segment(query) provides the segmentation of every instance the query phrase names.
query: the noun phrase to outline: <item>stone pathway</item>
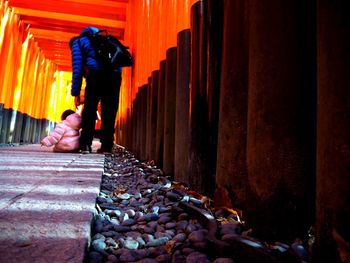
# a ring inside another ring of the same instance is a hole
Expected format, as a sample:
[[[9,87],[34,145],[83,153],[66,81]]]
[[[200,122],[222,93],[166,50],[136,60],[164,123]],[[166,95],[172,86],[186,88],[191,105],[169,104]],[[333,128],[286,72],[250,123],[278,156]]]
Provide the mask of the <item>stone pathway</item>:
[[[299,244],[288,245],[280,243],[268,244],[250,237],[234,210],[213,207],[206,197],[192,191],[180,183],[171,181],[157,168],[141,162],[122,147],[115,147],[113,154],[67,154],[53,153],[51,149],[43,148],[38,145],[12,147],[0,147],[0,263],[45,262],[81,262],[98,263],[127,262],[154,263],[158,262],[189,263],[305,263],[305,249]],[[93,149],[94,153],[98,147],[95,142]]]
[[[29,146],[7,147],[0,147],[0,262],[4,263],[17,262],[83,262],[86,250],[90,240],[91,232],[91,222],[95,208],[96,197],[99,191],[103,169],[104,155],[96,154],[87,155],[64,153],[53,153],[51,149],[40,147],[40,145],[31,145]]]

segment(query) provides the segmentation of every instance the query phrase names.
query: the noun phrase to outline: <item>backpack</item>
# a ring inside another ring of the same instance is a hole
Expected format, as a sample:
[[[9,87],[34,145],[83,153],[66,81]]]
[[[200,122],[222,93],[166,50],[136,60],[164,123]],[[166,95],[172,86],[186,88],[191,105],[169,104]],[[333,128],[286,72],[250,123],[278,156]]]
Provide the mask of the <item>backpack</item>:
[[[72,48],[72,44],[74,41],[76,39],[83,36],[87,36],[89,38],[92,45],[95,51],[96,59],[100,61],[107,68],[112,68],[112,69],[120,67],[128,67],[133,65],[132,57],[129,51],[128,52],[128,47],[123,45],[117,38],[107,32],[107,30],[101,30],[93,34],[85,33],[78,36],[73,37],[70,41],[70,48]]]

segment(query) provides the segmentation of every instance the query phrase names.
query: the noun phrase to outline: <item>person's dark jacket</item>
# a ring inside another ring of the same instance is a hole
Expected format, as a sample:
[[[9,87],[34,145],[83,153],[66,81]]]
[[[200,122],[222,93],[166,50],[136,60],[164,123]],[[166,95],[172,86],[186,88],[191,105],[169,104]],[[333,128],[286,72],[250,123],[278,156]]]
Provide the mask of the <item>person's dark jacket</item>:
[[[87,70],[103,70],[103,64],[96,59],[94,48],[92,46],[88,37],[89,36],[83,36],[76,39],[72,44],[72,48],[71,52],[72,56],[72,83],[71,96],[79,96],[82,84],[82,79],[85,75]],[[99,31],[99,29],[94,27],[88,27],[81,32],[81,34],[93,34]],[[122,71],[120,69],[116,71]]]

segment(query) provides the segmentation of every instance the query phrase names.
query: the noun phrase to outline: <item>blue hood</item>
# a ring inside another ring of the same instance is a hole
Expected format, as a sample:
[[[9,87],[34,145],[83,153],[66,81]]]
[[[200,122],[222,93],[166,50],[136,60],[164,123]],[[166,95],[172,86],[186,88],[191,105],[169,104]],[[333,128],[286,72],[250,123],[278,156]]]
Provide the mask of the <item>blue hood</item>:
[[[88,27],[84,29],[81,33],[82,34],[86,33],[91,34],[97,33],[99,30],[98,28],[94,27]]]

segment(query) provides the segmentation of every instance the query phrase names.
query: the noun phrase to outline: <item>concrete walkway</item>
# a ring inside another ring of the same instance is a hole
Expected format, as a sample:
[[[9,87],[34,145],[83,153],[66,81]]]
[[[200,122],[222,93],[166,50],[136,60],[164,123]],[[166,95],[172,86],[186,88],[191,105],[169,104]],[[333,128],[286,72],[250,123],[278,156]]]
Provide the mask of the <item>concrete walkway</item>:
[[[29,145],[31,146],[0,147],[0,263],[17,262],[83,262],[84,254],[90,238],[90,225],[93,215],[96,197],[99,191],[103,169],[104,155],[98,154],[87,154],[53,153],[51,149],[45,148],[38,145]]]

